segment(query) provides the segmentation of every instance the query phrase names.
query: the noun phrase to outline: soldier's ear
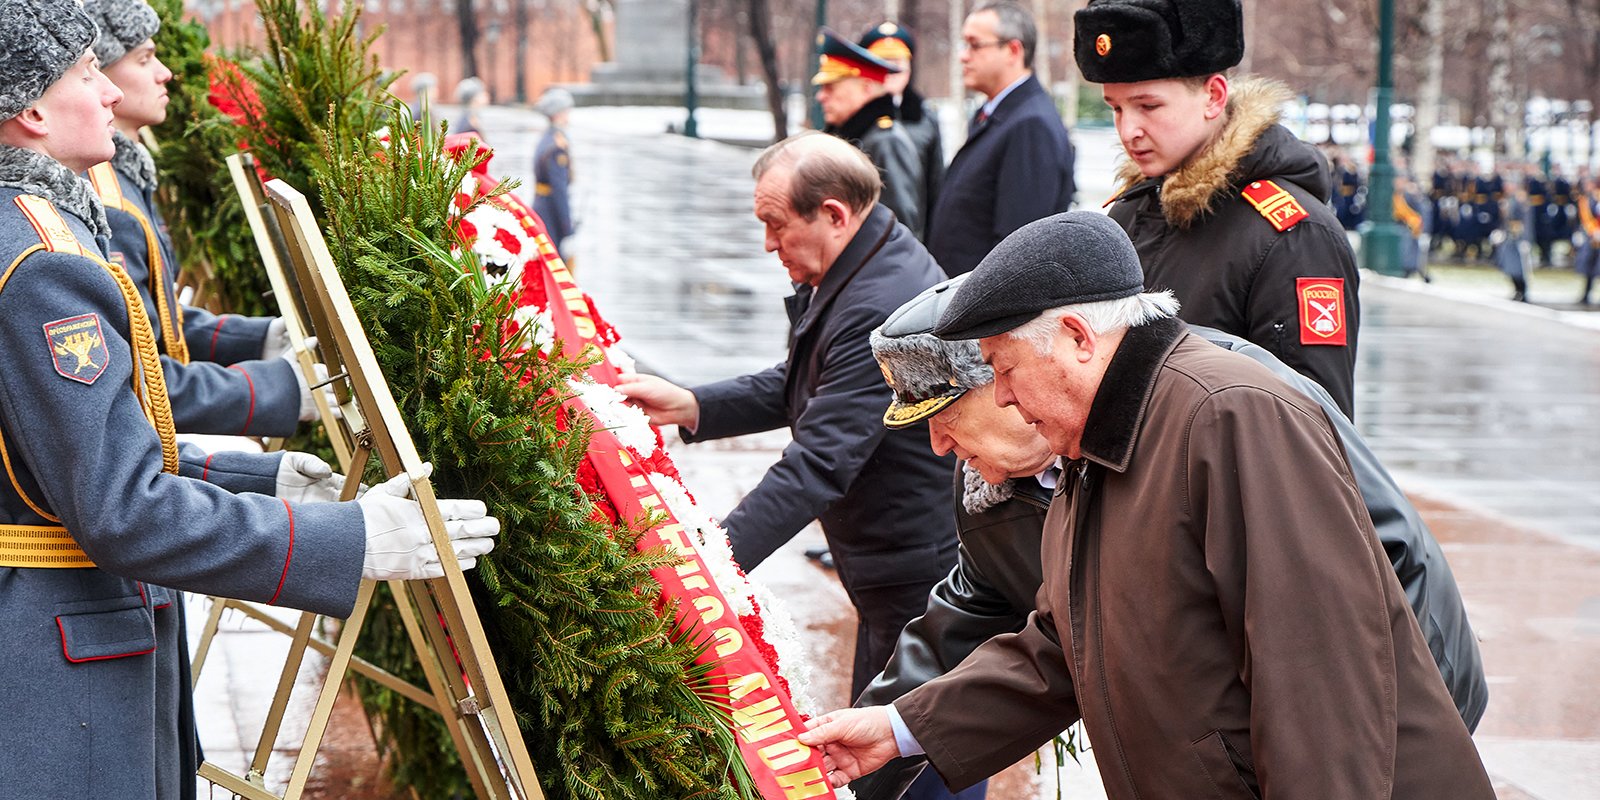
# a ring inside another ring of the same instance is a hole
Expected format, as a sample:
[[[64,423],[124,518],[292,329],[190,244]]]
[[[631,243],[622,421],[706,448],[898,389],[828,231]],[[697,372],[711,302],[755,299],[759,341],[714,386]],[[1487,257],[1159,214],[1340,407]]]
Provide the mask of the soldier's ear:
[[[49,127],[41,111],[35,106],[30,106],[5,123],[9,126],[16,126],[16,129],[27,134],[31,138],[43,137],[49,133]]]

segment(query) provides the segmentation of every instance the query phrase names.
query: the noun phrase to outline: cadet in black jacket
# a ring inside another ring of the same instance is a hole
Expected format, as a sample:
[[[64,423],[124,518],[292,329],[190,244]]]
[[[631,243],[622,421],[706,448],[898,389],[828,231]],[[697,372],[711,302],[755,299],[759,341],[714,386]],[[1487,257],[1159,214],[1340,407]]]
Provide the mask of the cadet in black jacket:
[[[892,315],[872,336],[873,351],[897,395],[883,418],[886,426],[903,429],[926,419],[933,451],[956,454],[963,462],[955,485],[959,547],[958,564],[930,595],[926,613],[906,627],[887,667],[857,700],[855,706],[883,705],[950,670],[990,637],[1022,629],[1043,579],[1039,544],[1058,469],[1046,443],[1014,409],[994,406],[992,371],[982,360],[976,340],[944,341],[930,332],[963,278],[954,279],[925,292]],[[1364,502],[1454,702],[1469,728],[1474,728],[1485,711],[1488,697],[1481,659],[1455,580],[1438,544],[1409,501],[1322,388],[1242,338],[1196,326],[1191,330],[1214,344],[1252,358],[1321,405],[1339,433]],[[923,758],[900,759],[850,784],[858,800],[895,800],[922,770]]]
[[[814,519],[820,520],[844,587],[859,615],[852,692],[854,697],[884,665],[902,627],[925,608],[927,592],[956,563],[954,521],[947,484],[955,461],[932,454],[916,431],[886,431],[879,421],[888,393],[870,349],[869,335],[892,311],[943,277],[924,247],[876,201],[880,185],[874,168],[861,152],[834,137],[812,132],[789,138],[766,150],[756,163],[755,212],[766,228],[766,249],[777,253],[798,291],[788,302],[791,329],[788,360],[765,371],[686,390],[646,374],[631,376],[616,385],[660,425],[677,424],[688,442],[748,434],[788,426],[794,439],[755,487],[724,520],[737,562],[749,572]]]
[[[1110,212],[1135,243],[1149,290],[1172,290],[1182,303],[1181,319],[1243,336],[1324,386],[1347,416],[1353,416],[1353,381],[1359,320],[1357,268],[1342,227],[1324,201],[1329,195],[1329,173],[1320,153],[1278,124],[1280,105],[1293,94],[1280,84],[1259,79],[1230,80],[1224,73],[1243,58],[1242,17],[1238,0],[1161,0],[1139,3],[1128,0],[1094,0],[1075,16],[1075,57],[1087,81],[1102,84],[1128,159],[1118,174],[1120,188]]]

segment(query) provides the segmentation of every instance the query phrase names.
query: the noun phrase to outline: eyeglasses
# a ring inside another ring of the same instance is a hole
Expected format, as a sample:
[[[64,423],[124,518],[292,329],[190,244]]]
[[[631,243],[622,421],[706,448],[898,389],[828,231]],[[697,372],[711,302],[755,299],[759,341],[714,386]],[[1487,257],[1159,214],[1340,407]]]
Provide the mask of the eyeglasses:
[[[1014,40],[1012,39],[998,39],[993,41],[985,42],[963,41],[959,46],[960,51],[976,51],[991,47],[998,47],[1003,46]]]

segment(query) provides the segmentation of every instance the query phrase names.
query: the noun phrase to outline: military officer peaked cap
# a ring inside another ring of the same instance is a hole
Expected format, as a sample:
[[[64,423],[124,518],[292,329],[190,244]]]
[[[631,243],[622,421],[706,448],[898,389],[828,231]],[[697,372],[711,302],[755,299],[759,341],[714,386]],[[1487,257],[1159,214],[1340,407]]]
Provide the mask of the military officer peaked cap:
[[[829,84],[852,77],[859,77],[879,83],[883,83],[888,74],[901,72],[900,69],[852,42],[844,39],[830,29],[824,28],[818,33],[818,43],[820,51],[818,72],[812,77],[811,84],[816,85]]]
[[[871,334],[871,348],[895,396],[883,417],[884,426],[893,429],[904,428],[933,416],[971,390],[993,382],[993,370],[983,362],[978,344],[972,340],[945,341],[932,334],[936,323],[967,276],[962,275],[925,290],[891,314],[883,324]]]
[[[1086,80],[1095,83],[1130,83],[1159,79],[1204,76],[1230,69],[1241,62],[1244,50],[1243,24],[1240,0],[1093,0],[1075,14],[1075,59]]]
[[[933,333],[944,339],[975,339],[998,335],[1019,327],[1048,309],[1130,297],[1143,291],[1143,271],[1134,245],[1119,225],[1104,214],[1086,211],[1065,212],[1027,224],[1007,237],[983,259],[957,291],[940,317]]]
[[[859,45],[878,57],[888,61],[901,60],[911,60],[915,51],[914,39],[909,30],[893,22],[885,22],[866,33],[859,41]]]

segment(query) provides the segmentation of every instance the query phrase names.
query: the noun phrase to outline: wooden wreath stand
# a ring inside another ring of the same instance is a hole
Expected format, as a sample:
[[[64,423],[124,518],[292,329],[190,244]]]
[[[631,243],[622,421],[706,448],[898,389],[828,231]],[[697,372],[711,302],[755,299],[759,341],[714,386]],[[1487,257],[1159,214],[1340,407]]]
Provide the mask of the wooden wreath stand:
[[[543,794],[464,577],[456,560],[446,557],[444,578],[388,582],[413,649],[427,679],[426,687],[413,684],[353,655],[377,583],[363,580],[352,615],[337,624],[337,634],[328,639],[317,634],[317,615],[303,612],[293,627],[250,603],[215,597],[193,659],[194,680],[198,680],[224,611],[231,608],[293,638],[263,730],[246,774],[233,774],[208,761],[199,768],[199,776],[247,800],[294,800],[302,796],[340,689],[349,672],[361,674],[442,716],[478,799],[542,800]],[[336,418],[322,391],[312,392],[346,479],[343,499],[352,499],[370,458],[376,453],[386,475],[424,475],[422,463],[304,195],[278,179],[262,185],[248,153],[227,159],[300,366],[310,384],[332,386],[339,414]],[[282,795],[268,791],[263,778],[306,650],[313,649],[331,658],[305,736]],[[436,547],[445,554],[452,550],[429,480],[412,477],[413,496],[420,501]],[[332,377],[321,379],[312,366],[320,359]],[[320,358],[305,346],[315,335]]]

